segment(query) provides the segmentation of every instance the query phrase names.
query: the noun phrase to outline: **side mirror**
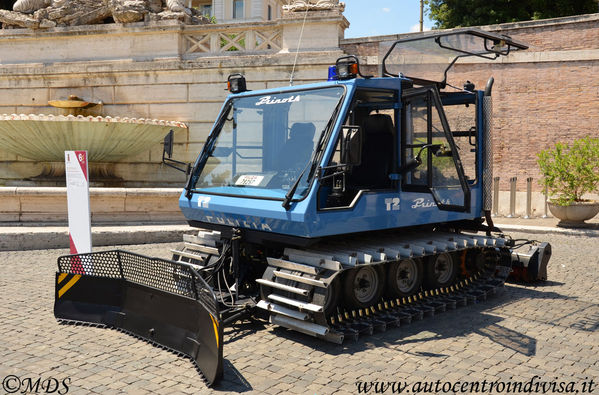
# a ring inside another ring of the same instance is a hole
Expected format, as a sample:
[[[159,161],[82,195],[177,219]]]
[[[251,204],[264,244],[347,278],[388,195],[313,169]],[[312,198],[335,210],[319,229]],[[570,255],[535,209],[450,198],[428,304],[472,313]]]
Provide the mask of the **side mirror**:
[[[163,157],[163,161],[165,157],[170,158],[172,157],[173,147],[174,138],[174,134],[173,130],[170,130],[168,134],[164,137]]]
[[[399,169],[399,173],[403,175],[403,174],[408,173],[413,171],[420,166],[422,162],[420,158],[416,157],[418,158],[411,158],[407,160],[404,166],[403,166]]]
[[[179,171],[183,172],[187,175],[190,174],[191,169],[191,165],[188,163],[180,161],[173,159],[171,159],[173,151],[174,139],[174,131],[171,129],[164,139],[164,144],[162,158],[162,162],[166,165]],[[177,164],[184,165],[186,166],[184,168],[178,167]]]
[[[341,162],[346,165],[358,166],[361,162],[363,138],[363,134],[360,126],[343,126],[342,129],[341,152]]]
[[[421,155],[422,155],[425,149],[428,149],[431,153],[437,157],[452,157],[453,155],[452,151],[447,149],[444,145],[440,144],[426,144],[421,146],[416,156],[417,157],[407,159],[405,164],[399,170],[399,174],[404,174],[412,171],[419,167],[422,163]]]

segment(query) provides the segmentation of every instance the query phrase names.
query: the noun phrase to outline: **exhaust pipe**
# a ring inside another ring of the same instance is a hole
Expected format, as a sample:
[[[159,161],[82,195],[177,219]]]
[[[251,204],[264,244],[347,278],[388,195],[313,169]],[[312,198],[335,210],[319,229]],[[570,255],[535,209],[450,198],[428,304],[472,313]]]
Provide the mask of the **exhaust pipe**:
[[[483,133],[483,144],[484,148],[483,155],[483,210],[491,212],[492,208],[493,198],[492,200],[493,162],[493,151],[491,130],[492,126],[492,99],[491,94],[494,81],[494,77],[490,77],[486,86],[483,99],[484,128]]]

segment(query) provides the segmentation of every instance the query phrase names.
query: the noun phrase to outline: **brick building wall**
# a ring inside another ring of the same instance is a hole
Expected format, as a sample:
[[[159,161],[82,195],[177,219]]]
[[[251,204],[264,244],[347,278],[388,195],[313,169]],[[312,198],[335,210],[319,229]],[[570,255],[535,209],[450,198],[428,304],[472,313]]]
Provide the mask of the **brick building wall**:
[[[491,75],[495,78],[493,106],[494,112],[494,165],[495,175],[501,177],[500,190],[507,190],[509,177],[518,177],[518,190],[525,190],[526,177],[534,177],[533,189],[537,191],[542,189],[536,181],[541,177],[536,161],[536,154],[542,150],[551,147],[557,141],[570,142],[577,138],[588,136],[599,137],[599,13],[581,16],[487,26],[482,29],[503,33],[530,45],[527,51],[516,52],[505,58],[491,63],[474,59],[462,64],[457,64],[447,81],[459,87],[467,80],[474,82],[479,89],[483,89],[487,80]],[[411,34],[342,40],[342,47],[345,52],[359,55],[370,73],[380,75],[378,64],[382,61],[384,42],[406,37]]]

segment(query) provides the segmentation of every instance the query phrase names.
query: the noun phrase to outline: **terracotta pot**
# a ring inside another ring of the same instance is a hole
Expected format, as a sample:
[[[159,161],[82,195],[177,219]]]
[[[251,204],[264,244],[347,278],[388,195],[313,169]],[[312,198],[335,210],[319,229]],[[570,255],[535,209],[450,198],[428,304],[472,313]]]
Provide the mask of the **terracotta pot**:
[[[599,211],[599,202],[595,201],[583,201],[573,203],[567,206],[560,206],[552,203],[548,203],[548,206],[551,212],[556,218],[560,219],[559,226],[575,226],[584,225],[584,221],[593,218]]]

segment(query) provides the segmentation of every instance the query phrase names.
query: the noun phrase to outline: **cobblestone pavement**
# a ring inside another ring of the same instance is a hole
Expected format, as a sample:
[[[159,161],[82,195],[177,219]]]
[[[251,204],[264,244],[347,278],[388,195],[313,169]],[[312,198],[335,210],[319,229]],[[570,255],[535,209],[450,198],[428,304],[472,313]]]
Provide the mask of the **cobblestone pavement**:
[[[54,378],[60,381],[68,377],[68,393],[208,393],[212,392],[283,393],[358,393],[357,381],[405,381],[411,385],[419,381],[445,381],[449,382],[482,380],[529,381],[536,375],[536,381],[573,381],[580,390],[583,382],[599,381],[599,243],[596,238],[554,235],[536,236],[553,244],[554,254],[549,267],[550,282],[532,287],[510,284],[498,295],[485,302],[446,313],[400,328],[396,328],[341,346],[330,344],[262,322],[243,324],[225,331],[225,380],[214,389],[207,389],[190,362],[115,330],[57,324],[52,314],[55,259],[67,250],[0,252],[0,380],[14,374],[22,378]],[[150,255],[168,257],[168,244],[147,246],[128,246],[127,249]]]

